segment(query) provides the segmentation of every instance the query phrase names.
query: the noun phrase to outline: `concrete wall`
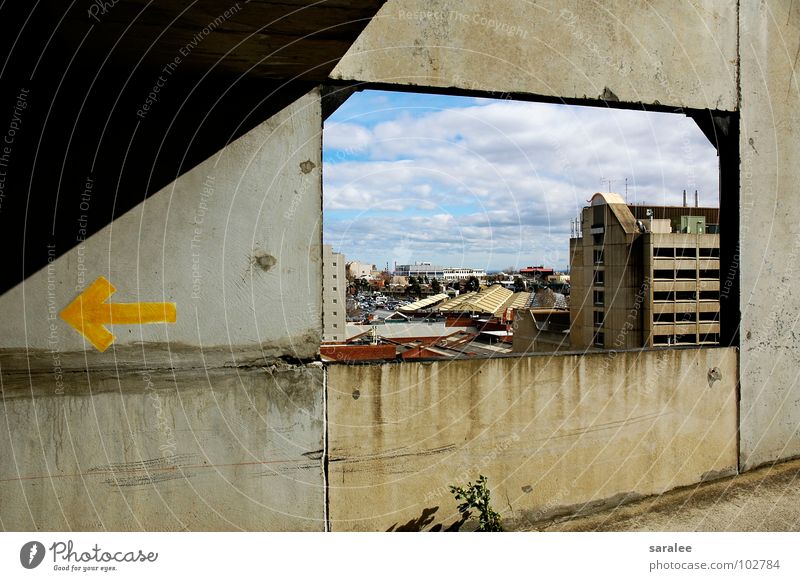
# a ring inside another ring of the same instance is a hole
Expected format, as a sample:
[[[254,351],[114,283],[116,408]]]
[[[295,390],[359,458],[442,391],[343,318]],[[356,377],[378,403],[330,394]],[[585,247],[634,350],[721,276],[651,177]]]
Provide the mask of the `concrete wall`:
[[[329,468],[330,517],[332,530],[376,530],[447,527],[456,520],[456,506],[446,486],[474,481],[480,473],[488,476],[494,504],[512,528],[561,512],[585,510],[736,472],[736,350],[727,348],[583,355],[537,356],[481,360],[350,366],[336,363],[328,366]],[[708,379],[713,368],[722,377],[717,381]]]
[[[4,373],[3,377],[3,428],[0,432],[0,521],[6,530],[324,530],[322,368],[308,366],[301,368],[230,370],[149,371],[116,373],[97,371],[64,373],[60,393],[54,393],[50,376]]]
[[[28,368],[37,359],[50,360],[49,352],[56,348],[67,367],[132,365],[227,365],[286,355],[302,359],[315,356],[321,336],[321,183],[321,117],[319,96],[316,89],[234,142],[0,297],[0,348],[8,355],[4,367]],[[177,323],[114,327],[115,347],[100,354],[56,315],[101,274],[118,289],[109,302],[176,302]],[[114,191],[92,190],[85,201],[90,209],[93,197],[114,196]],[[16,352],[25,355],[17,362],[8,359]],[[76,238],[81,236],[80,222],[75,224]]]
[[[621,0],[600,3],[568,2],[475,1],[466,6],[454,0],[389,0],[332,72],[333,78],[408,86],[477,90],[500,96],[515,92],[520,96],[656,104],[660,106],[740,111],[739,213],[740,245],[731,262],[723,265],[721,288],[736,288],[737,271],[741,277],[741,293],[720,298],[740,302],[740,308],[724,309],[730,315],[741,310],[741,467],[746,469],[771,461],[800,455],[800,389],[796,364],[800,350],[795,327],[800,307],[795,281],[800,253],[800,203],[792,193],[799,185],[800,84],[797,55],[800,48],[800,4],[783,0],[738,3],[710,0],[695,2],[640,2]],[[736,198],[736,192],[722,191],[725,199]]]
[[[466,3],[456,0],[388,0],[330,75],[334,78],[443,88],[447,87],[503,93],[523,93],[560,98],[616,100],[724,110],[736,110],[737,4],[720,0],[703,0],[695,2],[616,0],[594,3],[580,0],[532,2],[516,0],[477,0]]]
[[[745,469],[778,459],[800,455],[800,384],[797,379],[800,348],[797,325],[800,314],[800,293],[797,282],[800,271],[800,200],[796,194],[800,184],[800,83],[797,54],[800,49],[800,5],[789,2],[741,2],[741,130],[740,134],[741,180],[740,251],[736,253],[741,263],[741,462]]]
[[[319,93],[315,90],[257,127],[1,297],[0,358],[4,424],[0,441],[0,524],[9,530],[323,530],[325,521],[322,369],[319,363],[292,366],[284,361],[316,357],[321,334],[321,118]],[[118,288],[109,302],[175,302],[178,316],[176,324],[114,325],[116,343],[101,354],[57,315],[100,274]],[[112,195],[110,191],[92,191],[86,199]]]

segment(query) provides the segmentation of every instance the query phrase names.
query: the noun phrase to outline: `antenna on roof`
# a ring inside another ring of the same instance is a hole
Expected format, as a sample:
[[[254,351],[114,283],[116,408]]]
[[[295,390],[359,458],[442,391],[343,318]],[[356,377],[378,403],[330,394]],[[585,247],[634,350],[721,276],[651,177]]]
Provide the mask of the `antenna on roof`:
[[[683,193],[683,207],[685,207],[687,206],[686,191],[684,188]]]
[[[699,191],[695,190],[695,206],[696,208],[699,207],[699,199],[698,192]]]

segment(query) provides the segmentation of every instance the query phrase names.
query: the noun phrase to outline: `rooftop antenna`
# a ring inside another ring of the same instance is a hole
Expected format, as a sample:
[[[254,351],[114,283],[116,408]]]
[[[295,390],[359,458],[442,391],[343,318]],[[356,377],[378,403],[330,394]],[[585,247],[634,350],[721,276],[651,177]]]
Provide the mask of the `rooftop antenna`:
[[[698,208],[699,206],[699,199],[698,192],[699,191],[695,190],[695,207]]]
[[[684,188],[683,193],[683,207],[685,207],[687,206],[686,191]]]
[[[613,179],[609,178],[601,178],[601,185],[604,181],[605,182],[608,184],[607,190],[605,191],[610,192],[612,191],[611,189],[613,181]]]

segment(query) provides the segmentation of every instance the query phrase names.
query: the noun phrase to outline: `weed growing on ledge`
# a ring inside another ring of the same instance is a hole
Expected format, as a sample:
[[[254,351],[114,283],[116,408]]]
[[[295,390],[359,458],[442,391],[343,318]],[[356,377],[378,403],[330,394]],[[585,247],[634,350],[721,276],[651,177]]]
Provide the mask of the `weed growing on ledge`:
[[[450,486],[450,490],[458,501],[462,501],[457,507],[464,520],[470,517],[474,508],[478,513],[479,526],[477,532],[503,532],[500,515],[490,507],[490,492],[487,486],[487,478],[480,474],[475,484],[468,482],[466,487]]]

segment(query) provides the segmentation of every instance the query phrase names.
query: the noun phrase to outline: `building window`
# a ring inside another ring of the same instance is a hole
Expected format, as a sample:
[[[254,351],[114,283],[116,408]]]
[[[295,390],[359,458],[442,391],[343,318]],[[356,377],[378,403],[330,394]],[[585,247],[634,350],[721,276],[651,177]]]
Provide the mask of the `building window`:
[[[337,291],[337,287],[332,287],[333,292],[336,292]]]
[[[604,347],[604,333],[597,333],[594,338],[594,345],[598,347]]]
[[[334,304],[338,302],[339,301],[335,298],[333,298],[332,301]]]
[[[335,317],[337,314],[337,312],[335,311],[332,313]]]
[[[334,274],[331,276],[335,279],[338,277],[336,276],[338,275]]]
[[[593,254],[594,260],[594,264],[603,264],[604,262],[604,251],[601,247],[601,249],[594,249]]]
[[[603,286],[604,284],[604,271],[600,270],[596,270],[598,271],[594,271],[594,285],[597,286]]]
[[[596,245],[603,245],[604,243],[604,233],[599,233],[601,234],[593,234],[593,244]]]
[[[338,328],[338,324],[336,323],[334,323],[333,326],[334,328]]]
[[[604,291],[594,291],[594,304],[597,305],[604,305]]]
[[[604,314],[606,314],[602,311],[594,311],[594,326],[599,327],[603,326],[604,318]]]

